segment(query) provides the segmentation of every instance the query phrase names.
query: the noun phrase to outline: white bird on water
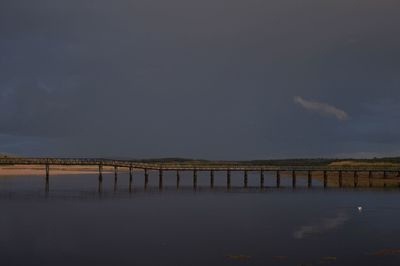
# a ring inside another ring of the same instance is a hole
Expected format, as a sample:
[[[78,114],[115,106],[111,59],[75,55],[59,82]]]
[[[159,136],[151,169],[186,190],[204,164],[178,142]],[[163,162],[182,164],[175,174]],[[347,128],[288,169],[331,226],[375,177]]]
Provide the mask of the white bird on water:
[[[360,206],[357,207],[357,208],[359,212],[363,212],[362,211],[363,208]]]

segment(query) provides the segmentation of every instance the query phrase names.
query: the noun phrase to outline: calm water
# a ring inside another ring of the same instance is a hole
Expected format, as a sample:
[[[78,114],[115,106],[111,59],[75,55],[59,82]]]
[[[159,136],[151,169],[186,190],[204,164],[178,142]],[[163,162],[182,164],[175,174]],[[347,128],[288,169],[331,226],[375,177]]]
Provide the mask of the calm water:
[[[267,188],[263,190],[258,189],[259,180],[257,175],[249,175],[249,189],[242,188],[242,175],[233,173],[231,190],[225,188],[226,176],[215,175],[215,189],[208,188],[209,176],[199,173],[197,189],[193,191],[190,174],[181,174],[181,187],[178,191],[175,186],[175,175],[165,173],[164,189],[159,191],[157,173],[151,173],[148,191],[144,191],[142,174],[135,173],[133,191],[129,194],[127,174],[120,174],[116,191],[114,191],[113,175],[105,175],[103,183],[103,192],[99,195],[96,176],[66,176],[50,177],[50,191],[45,194],[43,177],[0,177],[0,257],[3,265],[213,265],[400,265],[400,190],[381,190],[323,189],[318,182],[313,189],[300,188],[306,183],[299,178],[299,188],[293,190],[288,186],[292,180],[283,178],[282,185],[289,187],[280,189]],[[272,186],[276,180],[266,174],[265,184]],[[357,206],[363,206],[362,212],[358,210]]]

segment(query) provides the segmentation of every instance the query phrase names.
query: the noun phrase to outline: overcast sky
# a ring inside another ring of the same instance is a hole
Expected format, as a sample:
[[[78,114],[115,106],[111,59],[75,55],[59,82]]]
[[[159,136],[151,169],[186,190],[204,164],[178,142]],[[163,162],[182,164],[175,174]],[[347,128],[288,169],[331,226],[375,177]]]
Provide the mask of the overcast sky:
[[[396,0],[227,0],[46,0],[0,0],[0,152],[33,156],[92,156],[144,158],[155,157],[186,157],[212,159],[258,159],[294,157],[400,156],[400,2]]]

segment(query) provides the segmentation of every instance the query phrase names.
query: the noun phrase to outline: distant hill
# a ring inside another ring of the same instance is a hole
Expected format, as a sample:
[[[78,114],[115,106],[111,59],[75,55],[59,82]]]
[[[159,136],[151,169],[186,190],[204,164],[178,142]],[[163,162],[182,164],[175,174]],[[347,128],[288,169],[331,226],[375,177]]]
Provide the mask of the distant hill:
[[[210,165],[217,164],[225,164],[258,165],[262,165],[285,166],[289,165],[294,166],[347,166],[356,165],[360,166],[365,165],[396,165],[400,164],[400,157],[392,157],[388,158],[359,159],[347,158],[349,159],[337,159],[321,158],[299,159],[281,159],[259,160],[237,161],[211,160],[194,159],[182,158],[159,158],[151,159],[133,160],[146,163],[151,163],[174,164],[174,163],[183,164],[197,165],[206,164]]]
[[[13,155],[5,153],[0,153],[0,158],[17,158],[18,156]]]
[[[299,159],[300,158],[285,159],[252,160],[242,161],[218,160],[210,160],[173,157],[171,158],[159,158],[135,159],[112,157],[102,159],[119,160],[129,160],[135,162],[139,162],[153,164],[176,165],[174,164],[182,165],[197,166],[211,165],[209,166],[218,165],[233,165],[237,164],[250,166],[253,165],[278,166],[317,166],[322,167],[326,166],[337,167],[341,166],[346,167],[356,166],[361,167],[376,166],[389,167],[400,167],[400,157],[391,157],[367,159],[337,158],[307,158]],[[9,158],[20,158],[22,157],[9,154],[0,153],[0,159]]]

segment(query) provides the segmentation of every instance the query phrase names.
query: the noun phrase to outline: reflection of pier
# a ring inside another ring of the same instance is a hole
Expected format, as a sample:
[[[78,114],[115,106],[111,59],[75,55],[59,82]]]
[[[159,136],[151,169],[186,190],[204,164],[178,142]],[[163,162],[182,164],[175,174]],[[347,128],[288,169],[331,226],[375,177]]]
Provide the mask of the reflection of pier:
[[[103,174],[103,167],[114,167],[114,191],[117,191],[118,169],[123,168],[129,170],[129,191],[132,191],[133,183],[133,169],[143,171],[144,177],[144,189],[147,189],[149,181],[149,171],[158,171],[158,185],[159,189],[163,189],[163,181],[165,172],[176,172],[176,188],[180,187],[182,172],[191,172],[193,188],[197,188],[198,172],[209,172],[209,184],[212,189],[214,187],[216,172],[224,172],[226,175],[226,187],[231,188],[231,176],[232,172],[243,172],[243,187],[247,189],[249,180],[249,174],[258,173],[259,179],[259,188],[265,188],[265,173],[270,173],[276,180],[275,185],[277,188],[281,187],[282,178],[290,178],[292,188],[296,187],[298,177],[304,177],[307,181],[307,187],[313,187],[313,180],[317,179],[323,184],[324,189],[329,186],[336,187],[373,187],[377,183],[382,184],[383,187],[387,187],[388,183],[392,186],[400,186],[400,168],[384,168],[380,167],[374,168],[337,167],[291,166],[251,165],[245,163],[241,164],[225,163],[199,163],[191,165],[187,163],[147,163],[135,161],[100,159],[66,159],[44,158],[8,158],[4,159],[0,159],[0,165],[43,165],[45,172],[45,190],[49,190],[51,166],[97,166],[99,174],[98,181],[98,191],[102,192]],[[363,183],[359,182],[362,178]]]

